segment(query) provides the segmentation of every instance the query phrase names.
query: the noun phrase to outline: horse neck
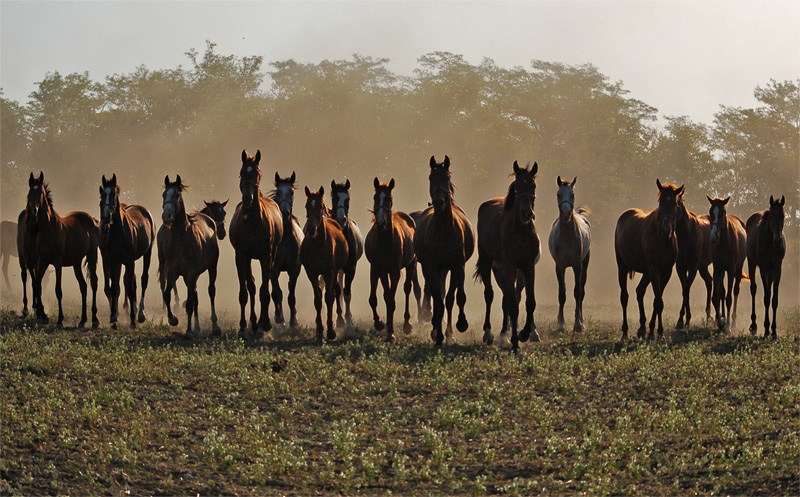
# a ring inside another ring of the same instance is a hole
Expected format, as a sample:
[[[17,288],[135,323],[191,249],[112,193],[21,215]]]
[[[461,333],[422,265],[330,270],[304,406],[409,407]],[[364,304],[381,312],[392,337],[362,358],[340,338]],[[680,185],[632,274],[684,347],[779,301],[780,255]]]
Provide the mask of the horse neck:
[[[438,213],[434,207],[433,219],[435,224],[442,226],[452,226],[454,223],[453,204],[451,199]]]
[[[189,229],[190,225],[190,220],[185,208],[185,205],[181,196],[177,206],[176,219],[172,224],[173,232],[175,227],[184,231]]]
[[[40,209],[38,209],[37,216],[37,221],[40,226],[39,229],[40,232],[49,228],[54,228],[60,222],[60,216],[55,211],[49,202],[45,201]]]

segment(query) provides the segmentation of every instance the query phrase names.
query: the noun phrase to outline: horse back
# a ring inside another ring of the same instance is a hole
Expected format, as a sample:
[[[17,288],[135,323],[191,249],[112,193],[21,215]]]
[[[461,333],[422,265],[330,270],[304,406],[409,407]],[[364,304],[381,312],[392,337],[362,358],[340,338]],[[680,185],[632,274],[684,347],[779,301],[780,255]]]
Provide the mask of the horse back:
[[[634,271],[643,273],[647,273],[647,262],[643,247],[643,243],[649,216],[653,213],[636,208],[632,208],[623,212],[618,219],[614,237],[615,249],[618,265],[621,264],[630,271]]]
[[[237,204],[229,226],[229,237],[235,251],[242,252],[251,259],[257,259],[274,258],[277,253],[278,247],[283,236],[283,221],[279,206],[271,199],[261,195],[259,201],[259,209],[255,212],[251,211],[246,212],[241,202]]]
[[[128,228],[131,234],[131,240],[134,260],[139,258],[151,249],[155,239],[155,224],[151,214],[145,207],[138,205],[126,205],[124,209],[124,215],[127,220]]]
[[[96,256],[99,243],[99,227],[97,222],[92,216],[85,212],[81,211],[73,211],[60,218],[62,238],[60,242],[64,244],[60,248],[62,251],[62,266],[73,266],[80,263],[84,257],[94,258],[96,261]]]

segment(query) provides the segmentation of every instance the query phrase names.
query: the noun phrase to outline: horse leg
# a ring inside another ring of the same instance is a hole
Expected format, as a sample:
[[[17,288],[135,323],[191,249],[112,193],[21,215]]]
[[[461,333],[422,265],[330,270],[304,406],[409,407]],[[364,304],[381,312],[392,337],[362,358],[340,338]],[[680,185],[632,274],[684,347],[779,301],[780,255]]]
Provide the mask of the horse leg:
[[[143,260],[141,280],[141,298],[139,304],[138,315],[137,319],[139,323],[143,323],[146,321],[145,306],[145,295],[148,283],[149,283],[149,269],[152,252],[152,245],[145,253],[143,256]]]
[[[168,322],[170,326],[177,326],[180,320],[173,313],[171,303],[171,294],[176,283],[176,279],[168,271],[167,274],[163,274],[164,286],[162,290],[162,298],[167,310],[168,318]]]
[[[771,335],[773,339],[777,338],[776,328],[778,300],[778,293],[781,276],[781,267],[779,266],[773,269],[773,276],[772,278],[774,287],[773,292],[772,301],[772,305],[773,317],[771,329],[772,333]]]
[[[130,325],[131,329],[136,329],[136,282],[134,268],[135,263],[125,264],[124,282],[125,288],[125,297],[129,304]]]
[[[731,318],[731,322],[734,327],[736,323],[737,308],[738,306],[738,297],[740,290],[741,278],[742,272],[741,268],[737,268],[734,278],[733,295],[733,308]]]
[[[325,301],[327,308],[327,332],[326,337],[330,342],[336,338],[336,332],[333,324],[333,310],[334,300],[339,300],[334,297],[341,293],[341,286],[337,281],[336,274],[329,274],[325,281],[326,285],[325,290]],[[337,285],[339,288],[339,292],[334,291]]]
[[[690,270],[682,267],[678,268],[676,263],[676,270],[682,289],[682,302],[677,323],[676,321],[675,329],[684,329],[684,314],[687,313],[688,301],[688,292],[689,288],[687,284],[688,276]]]
[[[396,306],[395,300],[396,296],[396,292],[400,275],[398,270],[390,275],[388,272],[383,274],[381,279],[384,292],[384,300],[386,307],[386,320],[387,330],[386,341],[390,342],[394,341],[394,334],[393,317]]]
[[[27,272],[26,263],[23,256],[20,254],[19,260],[20,270],[20,275],[22,284],[23,294],[23,303],[22,316],[27,316],[28,312],[27,284]],[[33,283],[33,277],[32,279],[32,285]]]
[[[273,328],[271,322],[269,315],[269,305],[270,301],[269,284],[272,271],[272,260],[268,258],[267,260],[262,260],[260,265],[261,269],[261,274],[260,301],[261,308],[258,326],[259,326],[258,335],[262,336]]]
[[[663,321],[662,317],[664,308],[663,295],[664,290],[671,276],[672,270],[671,266],[658,275],[658,279],[653,279],[653,287],[655,296],[654,301],[654,318],[657,317],[658,325],[658,339],[664,340]],[[653,333],[653,326],[652,319],[651,317],[650,333],[651,337]]]
[[[322,290],[319,284],[319,274],[313,274],[306,269],[306,273],[312,286],[314,303],[316,314],[315,325],[316,323],[316,342],[321,343],[323,339],[323,331],[324,329],[321,317],[322,307]]]
[[[79,264],[73,266],[74,273],[79,286],[80,291],[82,299],[82,312],[81,319],[78,325],[78,328],[84,328],[87,320],[86,298],[87,296],[87,284],[81,270],[81,266],[79,262]]]
[[[197,308],[197,300],[198,298],[196,288],[196,277],[188,277],[184,274],[184,282],[187,288],[187,296],[185,302],[185,306],[187,314],[187,326],[185,336],[188,339],[193,339],[198,337],[199,333],[199,328],[198,324],[193,331],[192,327],[192,317]]]
[[[581,276],[580,297],[580,301],[576,301],[576,309],[579,309],[580,317],[580,321],[581,327],[580,331],[585,331],[586,328],[584,323],[582,310],[582,306],[585,296],[585,287],[587,279],[589,261],[590,257],[590,253],[588,251],[586,256],[582,262],[581,267]]]
[[[294,329],[297,325],[296,294],[296,286],[300,271],[299,265],[296,270],[292,272],[289,272],[287,304],[288,304],[290,311],[290,327]]]
[[[724,320],[724,308],[722,316],[720,311],[723,304],[725,290],[723,285],[724,281],[724,269],[715,264],[714,267],[712,299],[715,313],[715,321],[719,330],[723,329],[725,325]]]
[[[356,265],[354,264],[351,270],[345,271],[345,280],[343,292],[346,310],[345,313],[345,318],[346,326],[352,328],[354,327],[353,319],[351,311],[351,301],[352,293],[351,295],[352,284],[356,271]]]
[[[705,308],[706,318],[706,322],[711,321],[711,304],[713,284],[713,279],[711,275],[708,270],[708,266],[700,265],[698,271],[701,277],[704,282],[706,289],[706,304]]]
[[[432,328],[431,335],[436,347],[442,347],[444,340],[444,335],[442,331],[442,323],[444,312],[443,285],[441,281],[442,275],[438,269],[427,268],[423,265],[423,269],[425,280],[425,286],[430,291],[433,310],[431,320]]]
[[[582,310],[583,288],[582,282],[586,279],[583,276],[583,263],[582,261],[572,267],[575,281],[574,286],[575,312],[575,317],[573,331],[583,332],[586,329],[583,323]]]
[[[407,266],[405,273],[405,279],[403,287],[405,297],[404,320],[403,329],[404,333],[409,334],[413,330],[410,320],[411,315],[409,310],[410,300],[410,294],[412,290],[413,284],[410,273],[411,269],[409,268],[412,266]]]
[[[248,269],[249,261],[243,257],[236,253],[235,260],[239,285],[240,322],[239,333],[239,338],[245,338],[247,334],[247,322],[245,313],[248,299],[248,289],[250,277]]]
[[[518,332],[518,303],[516,299],[515,277],[513,276],[514,268],[502,268],[503,277],[502,290],[503,296],[502,305],[504,314],[508,315],[508,319],[511,330],[511,350],[518,353],[520,338]]]
[[[343,317],[342,304],[342,296],[344,285],[344,270],[338,272],[336,276],[334,277],[335,281],[335,300],[337,311],[337,319],[336,324],[337,328],[341,328],[345,326],[345,322]]]
[[[756,316],[756,303],[755,303],[757,288],[757,281],[755,276],[756,270],[756,264],[752,258],[748,257],[748,270],[750,283],[751,303],[751,323],[749,329],[750,333],[754,335],[757,331]]]
[[[410,275],[414,295],[416,300],[418,313],[418,321],[422,321],[423,312],[422,289],[419,282],[419,275],[417,269],[417,262],[413,261],[406,269],[407,273],[407,279]]]
[[[524,279],[524,284],[526,296],[526,322],[520,334],[520,340],[524,342],[530,340],[534,342],[539,342],[540,338],[537,332],[534,317],[534,313],[536,305],[534,288],[535,276],[535,266],[531,265],[529,268],[525,268],[521,272]],[[517,298],[514,308],[518,314],[519,299]],[[521,285],[518,281],[516,284],[518,292]]]
[[[639,319],[640,325],[637,331],[637,336],[640,338],[646,338],[646,316],[644,306],[644,298],[647,287],[650,283],[650,279],[647,275],[643,274],[638,285],[637,284],[636,291],[637,300],[639,311]]]
[[[733,270],[726,271],[727,275],[727,285],[725,297],[725,332],[730,334],[731,328],[731,310],[733,302],[733,291],[735,279],[734,272]]]
[[[454,284],[456,292],[456,300],[459,310],[458,318],[456,324],[456,329],[463,334],[469,327],[468,321],[465,314],[466,294],[464,289],[465,279],[465,265],[460,265],[455,268],[451,274],[451,281],[454,281]]]
[[[380,319],[377,309],[377,298],[376,294],[377,290],[377,285],[380,278],[378,271],[374,265],[371,265],[370,270],[370,292],[368,301],[373,313],[373,326],[376,331],[382,331],[384,327],[384,323]]]
[[[111,314],[110,321],[113,329],[116,329],[116,325],[118,318],[118,305],[120,290],[121,264],[115,262],[111,264],[110,289],[110,295]]]
[[[256,293],[256,289],[255,280],[252,271],[251,262],[249,259],[246,264],[246,286],[249,297],[250,309],[250,328],[252,333],[255,333],[257,329],[257,319],[255,311],[256,299],[255,297]]]
[[[89,280],[92,290],[92,305],[91,309],[92,313],[92,328],[95,329],[99,327],[100,323],[97,317],[97,288],[98,284],[97,269],[97,253],[94,249],[87,258],[87,267],[89,274]]]
[[[285,319],[283,315],[283,310],[282,306],[283,294],[279,282],[279,271],[276,270],[270,278],[272,289],[271,295],[273,304],[275,308],[274,315],[274,319],[277,324],[281,324],[285,323]]]
[[[691,288],[696,277],[698,271],[696,267],[690,268],[686,277],[686,286],[682,289],[684,293],[685,321],[685,327],[689,328],[691,320],[692,315],[690,307],[690,294]]]
[[[452,345],[455,343],[453,335],[452,320],[452,313],[455,300],[456,288],[454,274],[450,272],[449,284],[445,298],[445,309],[447,313],[447,325],[445,329],[445,340],[447,345]],[[448,272],[445,271],[441,279],[441,284],[442,292],[444,295],[444,290]]]
[[[493,337],[491,331],[491,323],[490,319],[491,313],[491,308],[494,296],[491,279],[491,264],[484,264],[479,255],[479,261],[477,265],[478,269],[478,275],[484,287],[485,317],[483,328],[484,333],[483,338],[483,342],[490,345],[493,341]]]
[[[621,265],[621,262],[617,256],[618,272],[618,281],[620,289],[620,300],[623,318],[622,325],[622,339],[628,339],[627,307],[629,296],[627,288],[628,269]]]
[[[54,264],[54,268],[56,276],[56,283],[55,292],[58,303],[58,317],[56,325],[59,329],[63,327],[63,311],[62,298],[63,294],[62,289],[62,269],[60,261],[58,261]]]
[[[565,273],[566,267],[560,263],[556,263],[555,269],[558,285],[558,295],[559,309],[557,317],[558,323],[557,330],[560,334],[565,330],[565,322],[563,309],[566,301],[566,296]],[[576,288],[579,283],[578,274],[576,271],[576,280],[575,278]]]
[[[212,336],[221,336],[221,330],[218,324],[218,319],[216,313],[215,306],[216,286],[215,286],[217,274],[217,261],[214,261],[210,266],[208,270],[209,281],[208,294],[210,299],[211,313],[211,332]]]

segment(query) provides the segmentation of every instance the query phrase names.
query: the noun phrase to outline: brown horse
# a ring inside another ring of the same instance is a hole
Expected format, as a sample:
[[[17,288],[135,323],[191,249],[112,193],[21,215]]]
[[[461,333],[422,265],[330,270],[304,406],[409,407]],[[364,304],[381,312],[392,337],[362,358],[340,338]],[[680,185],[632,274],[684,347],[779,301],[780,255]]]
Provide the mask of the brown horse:
[[[85,263],[88,270],[92,291],[92,327],[99,327],[96,303],[97,277],[96,270],[99,239],[98,223],[86,212],[74,211],[62,217],[55,212],[49,187],[44,182],[44,176],[41,171],[39,178],[35,179],[32,172],[29,179],[28,206],[27,223],[35,225],[35,253],[38,258],[34,275],[34,302],[39,308],[38,316],[44,323],[48,320],[41,301],[41,289],[42,277],[49,265],[54,265],[56,280],[56,294],[59,310],[57,326],[63,327],[63,318],[61,276],[62,267],[72,266],[80,288],[82,299],[82,313],[79,327],[83,327],[87,321],[87,285],[80,266]]]
[[[41,318],[40,307],[37,296],[41,294],[41,289],[37,292],[35,289],[37,280],[35,276],[36,267],[38,262],[38,257],[35,246],[38,227],[36,223],[28,223],[28,204],[26,208],[22,210],[18,217],[16,243],[19,260],[20,271],[23,293],[23,304],[22,315],[26,316],[28,312],[27,283],[27,277],[29,273],[31,277],[31,286],[32,308],[37,318]]]
[[[711,231],[710,238],[711,242],[710,251],[712,263],[714,267],[712,301],[715,312],[717,326],[727,332],[731,330],[731,306],[733,302],[733,322],[735,323],[740,284],[743,274],[742,270],[747,253],[747,242],[744,222],[736,216],[727,214],[726,206],[730,199],[712,198],[707,196],[710,206],[709,217],[711,225]],[[726,274],[728,278],[727,289],[722,285]],[[724,301],[727,309],[721,309]]]
[[[376,176],[374,180],[375,192],[373,202],[374,223],[367,234],[365,242],[365,252],[370,265],[370,290],[369,303],[372,309],[375,330],[381,331],[384,326],[377,311],[377,286],[379,279],[383,287],[386,315],[387,341],[394,341],[393,317],[395,308],[395,298],[401,271],[406,269],[406,277],[404,285],[405,299],[405,308],[403,329],[407,334],[413,330],[410,322],[409,301],[413,278],[416,272],[416,262],[413,246],[415,223],[409,215],[400,211],[393,211],[392,191],[395,185],[393,177],[388,184],[381,184]]]
[[[317,192],[312,192],[305,186],[307,219],[303,229],[304,237],[300,249],[300,259],[313,288],[316,314],[316,338],[318,342],[322,341],[324,329],[321,316],[322,306],[322,289],[320,283],[320,277],[324,282],[325,292],[324,296],[327,307],[327,339],[332,340],[336,338],[336,334],[333,323],[333,308],[335,297],[336,278],[347,262],[348,256],[348,248],[346,239],[338,222],[329,217],[329,210],[324,200],[324,189],[322,185]]]
[[[171,326],[177,326],[179,321],[172,311],[170,303],[170,295],[178,278],[182,276],[187,288],[187,294],[185,302],[187,318],[186,338],[196,338],[200,331],[199,323],[197,281],[200,275],[206,271],[210,274],[208,291],[211,305],[212,334],[217,335],[221,334],[215,310],[215,285],[219,252],[216,234],[216,222],[203,213],[187,214],[182,194],[187,188],[178,174],[173,183],[165,175],[162,211],[162,224],[157,239],[160,278],[164,281],[162,293],[168,314],[168,321]],[[194,328],[192,328],[192,318],[194,314]]]
[[[337,320],[337,327],[345,326],[353,327],[352,313],[350,309],[352,281],[355,275],[357,263],[364,251],[362,234],[356,222],[349,217],[350,195],[350,183],[349,179],[341,185],[331,180],[331,194],[332,206],[330,210],[333,217],[340,225],[347,241],[348,247],[348,260],[337,277],[338,281],[336,288]],[[342,311],[342,296],[346,307],[346,311],[343,320]]]
[[[275,176],[275,189],[270,196],[279,206],[283,222],[283,235],[276,254],[272,278],[272,297],[275,308],[275,321],[280,324],[285,322],[282,304],[283,295],[279,282],[279,276],[281,272],[286,272],[288,276],[288,294],[287,301],[290,312],[289,326],[294,329],[297,325],[296,294],[296,285],[301,270],[300,255],[300,248],[303,238],[303,231],[298,220],[293,214],[293,204],[296,176],[294,172],[287,178],[281,178],[276,171]]]
[[[492,271],[503,294],[502,306],[504,315],[501,331],[501,346],[507,347],[506,318],[511,326],[511,347],[513,351],[519,351],[519,341],[526,341],[530,338],[539,341],[533,314],[536,306],[534,291],[535,265],[541,257],[541,244],[534,222],[535,180],[539,165],[535,162],[532,167],[520,167],[516,160],[513,165],[514,180],[509,187],[506,197],[498,197],[484,202],[478,209],[478,257],[475,274],[483,282],[486,311],[483,340],[488,344],[492,343],[490,312],[493,296],[491,277]],[[522,331],[518,334],[519,301],[517,283],[520,275],[526,292],[526,321]]]
[[[456,328],[461,332],[467,331],[468,324],[464,310],[466,295],[464,291],[465,265],[474,251],[474,234],[466,214],[453,201],[454,186],[451,181],[450,160],[448,156],[439,164],[432,155],[430,160],[429,191],[433,205],[424,210],[416,227],[414,238],[414,251],[422,267],[426,286],[430,290],[433,302],[432,330],[431,335],[437,347],[444,343],[445,336],[442,331],[442,322],[446,305],[452,309],[454,296],[460,308]],[[450,289],[445,303],[445,279],[450,272]],[[448,325],[447,334],[448,343],[452,342],[452,332]]]
[[[116,329],[118,302],[120,291],[120,276],[122,265],[126,266],[124,279],[126,300],[129,304],[131,329],[136,327],[136,294],[135,261],[141,258],[143,262],[141,281],[141,296],[138,313],[138,322],[145,322],[145,294],[149,278],[149,268],[155,236],[155,225],[149,211],[140,205],[130,205],[122,204],[119,198],[120,188],[115,173],[109,181],[103,174],[100,190],[100,235],[99,246],[103,261],[105,293],[109,301],[110,311],[110,323]]]
[[[259,149],[253,158],[244,149],[241,156],[242,164],[239,175],[242,201],[237,205],[230,224],[230,239],[234,249],[239,284],[240,322],[239,336],[243,338],[247,336],[245,313],[249,293],[251,331],[258,339],[272,328],[269,313],[269,288],[270,280],[273,275],[275,258],[283,235],[283,224],[280,210],[276,202],[261,193],[259,185],[262,175],[259,165],[261,157]],[[261,266],[260,313],[257,321],[255,310],[255,285],[251,265],[253,259],[259,260]]]
[[[755,305],[755,297],[757,289],[757,285],[755,277],[756,269],[760,269],[762,282],[764,286],[764,304],[765,308],[764,337],[769,336],[770,325],[769,314],[770,296],[772,300],[772,313],[771,334],[772,338],[777,338],[776,325],[779,286],[781,277],[782,262],[786,251],[786,242],[783,230],[785,215],[785,196],[776,202],[771,195],[769,209],[753,213],[748,219],[746,224],[747,236],[747,254],[752,304],[750,332],[754,335],[757,331]]]
[[[620,290],[620,298],[623,314],[622,332],[623,340],[628,336],[627,311],[628,293],[626,280],[629,275],[632,279],[634,272],[642,273],[642,277],[636,289],[640,318],[640,325],[637,334],[640,338],[644,338],[646,319],[644,305],[644,296],[648,285],[652,284],[654,295],[653,311],[649,326],[649,338],[654,338],[655,319],[658,318],[658,336],[663,339],[662,313],[663,309],[663,291],[670,278],[678,253],[678,244],[675,230],[679,199],[684,194],[684,186],[678,187],[672,184],[662,185],[658,179],[656,183],[659,190],[657,208],[649,212],[634,208],[626,210],[619,218],[616,227],[614,240]]]
[[[675,326],[676,329],[689,328],[691,319],[690,302],[690,289],[698,271],[706,286],[706,320],[710,319],[711,298],[713,281],[708,269],[711,259],[710,238],[711,226],[707,215],[699,216],[689,211],[681,195],[678,202],[678,214],[676,222],[676,233],[678,244],[678,254],[675,265],[676,271],[682,287],[682,304],[678,320]]]
[[[415,266],[414,276],[412,280],[413,290],[417,304],[418,312],[418,321],[430,321],[432,316],[431,301],[430,291],[424,281],[421,287],[419,280],[420,275]],[[407,213],[417,225],[423,213],[423,210],[418,210]],[[451,313],[452,309],[448,309],[448,313]]]

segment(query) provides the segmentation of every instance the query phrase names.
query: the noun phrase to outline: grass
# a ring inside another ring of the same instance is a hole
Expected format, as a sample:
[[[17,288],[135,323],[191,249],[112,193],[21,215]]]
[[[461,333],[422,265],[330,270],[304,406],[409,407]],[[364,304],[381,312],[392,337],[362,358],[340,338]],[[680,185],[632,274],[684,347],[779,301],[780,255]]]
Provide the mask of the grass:
[[[551,337],[553,323],[545,323],[545,342],[524,345],[520,356],[475,344],[434,349],[430,344],[399,336],[396,344],[386,345],[377,333],[361,328],[351,338],[320,346],[314,344],[311,330],[265,342],[205,338],[189,344],[163,325],[147,324],[138,330],[61,330],[41,328],[6,308],[0,312],[0,375],[2,379],[0,494],[379,494],[383,495],[476,494],[731,494],[800,495],[800,353],[800,309],[783,311],[780,340],[721,335],[705,327],[670,333],[665,343],[621,341],[617,318],[589,320],[589,332]]]

